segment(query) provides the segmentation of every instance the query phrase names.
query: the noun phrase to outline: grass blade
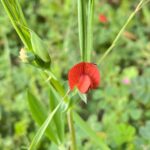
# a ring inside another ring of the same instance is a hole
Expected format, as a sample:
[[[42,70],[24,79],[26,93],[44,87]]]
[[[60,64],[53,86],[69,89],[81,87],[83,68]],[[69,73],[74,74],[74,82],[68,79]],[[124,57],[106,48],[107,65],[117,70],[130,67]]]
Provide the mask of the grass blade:
[[[21,27],[20,24],[23,26],[27,26],[26,19],[25,21],[24,15],[21,8],[18,0],[1,0],[1,1],[6,12],[9,17],[9,18],[11,21],[11,22],[20,38],[25,46],[28,50],[31,50],[32,48],[30,40],[30,34],[28,30]]]
[[[54,119],[54,121],[57,131],[56,129],[57,135],[58,135],[61,142],[63,142],[64,138],[64,114],[61,110],[60,108],[55,115],[53,119]],[[50,108],[51,112],[53,111],[58,104],[60,100],[59,96],[55,89],[50,85],[50,98],[49,102],[50,104]]]
[[[46,130],[48,126],[51,122],[54,116],[60,107],[62,103],[61,101],[54,110],[49,114],[47,118],[38,131],[32,141],[28,150],[35,150],[36,148],[36,147],[40,141]]]
[[[27,101],[28,99],[28,104],[31,114],[33,118],[37,123],[37,124],[41,126],[47,117],[47,112],[45,108],[42,103],[38,100],[37,99],[32,93],[28,91],[28,97]],[[52,127],[50,126],[48,126],[46,132],[46,134],[50,140],[57,144],[58,142],[57,137]]]
[[[75,122],[77,125],[78,126],[88,135],[86,136],[90,136],[88,137],[92,139],[91,140],[101,148],[101,150],[110,150],[110,149],[98,135],[97,137],[97,135],[89,126],[78,114],[74,112],[74,118]]]
[[[94,13],[94,0],[89,0],[88,8],[88,12],[87,27],[87,51],[86,49],[87,53],[87,61],[89,61],[90,63],[91,57],[91,52],[93,48],[93,27]]]
[[[87,36],[86,38],[87,34],[87,30],[86,23],[87,25],[86,18],[86,8],[87,10],[86,5],[87,4],[86,0],[78,0],[78,20],[79,36],[80,47],[81,59],[82,61],[86,61],[87,60],[86,51],[86,44]]]

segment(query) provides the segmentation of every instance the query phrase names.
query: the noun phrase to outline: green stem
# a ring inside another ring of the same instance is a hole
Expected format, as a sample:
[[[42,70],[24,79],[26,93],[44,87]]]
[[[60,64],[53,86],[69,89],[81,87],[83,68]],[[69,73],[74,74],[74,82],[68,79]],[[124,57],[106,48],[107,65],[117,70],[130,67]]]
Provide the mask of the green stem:
[[[145,0],[141,0],[137,6],[134,11],[129,17],[122,28],[121,29],[114,40],[111,45],[106,51],[99,61],[98,61],[97,65],[98,63],[98,65],[102,63],[102,62],[105,58],[111,51],[116,45],[116,44],[120,37],[123,32],[129,23],[135,15],[139,10],[144,1]]]
[[[76,144],[75,131],[73,123],[73,118],[72,111],[70,108],[68,111],[68,115],[67,113],[68,117],[68,123],[71,136],[71,140],[72,142],[71,146],[71,150],[78,150],[76,148]]]

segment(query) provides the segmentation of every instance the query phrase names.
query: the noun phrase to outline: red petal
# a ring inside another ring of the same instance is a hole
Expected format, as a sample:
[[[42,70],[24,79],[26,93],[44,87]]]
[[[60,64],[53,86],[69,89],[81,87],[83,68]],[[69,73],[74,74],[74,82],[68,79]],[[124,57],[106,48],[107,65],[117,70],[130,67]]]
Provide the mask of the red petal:
[[[80,64],[76,64],[73,68],[71,68],[68,74],[68,79],[70,88],[72,91],[74,87],[77,86],[79,80],[81,75],[83,74],[84,67],[84,63],[78,63]]]
[[[101,14],[99,16],[99,21],[103,23],[104,23],[108,22],[107,17],[105,15]]]
[[[92,63],[85,63],[84,69],[84,73],[88,75],[89,76],[91,80],[91,84],[90,88],[94,89],[98,87],[100,82],[100,75],[97,65],[96,65]]]
[[[91,84],[91,80],[89,76],[87,75],[82,75],[79,80],[78,84],[77,85],[78,88],[81,93],[86,93],[88,90]]]
[[[85,93],[89,90],[87,89],[94,89],[98,87],[100,82],[100,74],[98,68],[95,64],[86,62],[82,62],[78,64],[77,64],[72,68],[70,70],[68,74],[68,78],[70,89],[73,90],[75,86],[77,86],[81,93]]]

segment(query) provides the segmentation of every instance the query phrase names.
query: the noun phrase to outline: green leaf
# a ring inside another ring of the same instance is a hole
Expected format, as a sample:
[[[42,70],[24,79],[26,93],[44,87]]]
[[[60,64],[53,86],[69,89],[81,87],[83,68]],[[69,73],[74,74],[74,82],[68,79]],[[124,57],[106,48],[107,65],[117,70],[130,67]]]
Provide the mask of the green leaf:
[[[88,136],[90,137],[88,138],[92,138],[90,139],[102,149],[100,150],[110,150],[110,149],[98,135],[92,130],[89,126],[78,114],[74,112],[73,116],[74,115],[75,124],[76,122],[77,126],[81,128],[87,135]]]
[[[112,129],[109,131],[108,136],[111,140],[112,141],[111,145],[114,145],[118,147],[124,144],[130,142],[128,143],[132,143],[134,141],[135,137],[135,128],[133,126],[123,123],[119,124],[115,124],[115,126],[112,125]]]
[[[51,61],[47,46],[35,32],[31,31],[30,30],[31,40],[33,50],[38,57],[39,55],[39,59],[40,58],[45,62],[50,62]]]
[[[1,1],[6,12],[9,17],[9,20],[10,18],[12,24],[20,38],[27,49],[30,50],[32,49],[30,38],[30,34],[27,28],[23,28],[28,26],[27,25],[27,24],[23,13],[19,2],[18,0],[6,0],[8,1],[4,0],[1,0]]]
[[[141,109],[133,108],[130,110],[129,109],[129,113],[132,119],[137,120],[139,120],[142,115],[142,110]]]
[[[53,118],[54,120],[55,125],[57,130],[56,129],[57,134],[59,137],[61,142],[63,142],[64,138],[64,114],[61,110],[60,108],[56,113]],[[50,106],[50,110],[53,111],[54,109],[58,104],[60,100],[58,93],[56,92],[54,88],[50,85],[50,91],[49,89],[50,93],[50,101],[49,99]]]
[[[132,79],[138,76],[138,69],[136,67],[132,66],[131,66],[129,67],[128,67],[124,69],[122,75],[123,73],[123,77],[128,77],[126,78]]]
[[[38,100],[37,99],[32,93],[28,91],[28,105],[31,112],[33,118],[37,123],[37,124],[41,126],[47,117],[47,113],[46,109],[40,101]],[[46,131],[46,134],[50,140],[57,144],[58,142],[57,137],[52,127],[50,126],[49,125]]]
[[[91,52],[93,48],[93,25],[94,11],[94,0],[89,0],[88,8],[88,12],[87,27],[87,51],[86,49],[87,53],[87,59],[90,63],[91,56]]]
[[[79,36],[80,48],[81,58],[82,56],[82,61],[86,61],[86,47],[87,33],[86,34],[87,30],[87,26],[86,25],[87,23],[86,18],[87,20],[86,15],[86,8],[87,10],[86,6],[87,4],[86,0],[78,0],[78,20]]]
[[[36,147],[40,141],[46,130],[48,126],[51,122],[54,116],[60,107],[61,105],[61,101],[54,110],[49,114],[47,118],[42,125],[36,134],[32,141],[30,145],[29,150],[35,150],[36,148]]]
[[[146,126],[143,126],[141,127],[139,133],[140,131],[140,134],[142,137],[143,138],[148,141],[149,141],[150,137],[150,120],[148,120],[145,125]]]

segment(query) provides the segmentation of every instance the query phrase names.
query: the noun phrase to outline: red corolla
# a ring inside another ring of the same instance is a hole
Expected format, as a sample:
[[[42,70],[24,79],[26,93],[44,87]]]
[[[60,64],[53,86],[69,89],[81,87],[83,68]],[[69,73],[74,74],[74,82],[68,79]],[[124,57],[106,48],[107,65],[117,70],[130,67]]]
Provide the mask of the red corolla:
[[[86,93],[91,89],[95,89],[99,86],[100,80],[100,75],[97,65],[92,63],[86,62],[83,62],[79,63],[74,66],[69,70],[68,77],[69,84],[70,90],[73,90],[76,86],[81,93]]]
[[[103,14],[100,14],[99,17],[99,21],[102,23],[107,23],[108,21],[107,17]]]

